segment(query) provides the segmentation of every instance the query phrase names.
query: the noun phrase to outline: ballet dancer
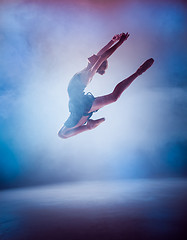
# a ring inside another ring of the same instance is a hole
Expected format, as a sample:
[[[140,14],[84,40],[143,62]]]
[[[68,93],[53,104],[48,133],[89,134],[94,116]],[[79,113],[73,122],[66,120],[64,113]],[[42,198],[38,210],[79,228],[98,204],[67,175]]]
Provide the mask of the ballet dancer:
[[[107,105],[117,101],[125,89],[139,76],[152,66],[154,60],[151,58],[146,61],[138,68],[136,72],[116,85],[113,91],[109,94],[103,96],[95,97],[89,92],[85,94],[84,90],[91,81],[95,73],[104,74],[108,66],[108,62],[107,59],[121,46],[123,42],[127,40],[129,36],[129,32],[115,35],[110,42],[97,53],[97,55],[93,55],[88,58],[88,63],[86,67],[82,70],[74,75],[70,82],[68,86],[69,104],[69,110],[70,114],[67,120],[59,131],[58,136],[64,139],[68,138],[83,132],[94,129],[103,122],[105,121],[105,118],[102,118],[95,120],[90,119],[93,113],[98,111],[101,108]]]

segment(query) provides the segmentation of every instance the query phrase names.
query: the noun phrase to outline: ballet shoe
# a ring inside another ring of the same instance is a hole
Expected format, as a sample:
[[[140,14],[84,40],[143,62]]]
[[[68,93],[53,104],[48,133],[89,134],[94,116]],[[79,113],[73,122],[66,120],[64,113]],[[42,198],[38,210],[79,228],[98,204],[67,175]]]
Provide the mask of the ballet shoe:
[[[154,62],[154,60],[155,59],[151,58],[147,60],[138,68],[137,72],[138,74],[139,75],[140,75],[150,68]]]
[[[101,118],[96,120],[89,119],[87,123],[87,128],[90,129],[96,128],[98,126],[103,122],[105,121],[105,118]]]

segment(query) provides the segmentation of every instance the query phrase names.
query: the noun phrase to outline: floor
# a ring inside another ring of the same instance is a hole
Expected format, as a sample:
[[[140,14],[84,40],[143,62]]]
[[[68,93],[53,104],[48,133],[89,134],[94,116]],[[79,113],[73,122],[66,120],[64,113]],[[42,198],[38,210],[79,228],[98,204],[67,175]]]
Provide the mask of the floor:
[[[152,240],[161,239],[165,240],[169,239],[187,239],[187,179],[166,179],[148,180],[141,180],[109,181],[66,183],[62,184],[0,191],[0,240],[7,240],[82,240],[86,239],[91,240],[101,240],[105,239],[110,240],[147,239]]]

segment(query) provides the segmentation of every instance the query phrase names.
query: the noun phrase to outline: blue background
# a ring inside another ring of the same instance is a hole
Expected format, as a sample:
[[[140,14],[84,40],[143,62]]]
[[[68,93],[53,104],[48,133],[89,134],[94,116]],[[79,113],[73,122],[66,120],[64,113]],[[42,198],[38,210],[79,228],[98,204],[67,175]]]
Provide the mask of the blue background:
[[[184,1],[92,1],[88,0],[76,1],[17,1],[1,1],[0,6],[0,184],[1,188],[66,181],[129,178],[166,177],[183,177],[187,175],[187,107],[186,103],[187,75],[187,6]],[[142,62],[151,57],[155,59],[154,65],[143,75],[136,80],[125,92],[117,102],[102,109],[94,115],[94,119],[105,117],[107,121],[95,129],[66,140],[58,138],[57,133],[68,116],[68,98],[66,88],[71,77],[86,66],[88,57],[97,52],[116,34],[129,31],[130,37],[114,54],[109,60],[109,68],[104,76],[95,76],[87,91],[91,91],[95,96],[100,96],[111,92],[116,84],[134,72]]]

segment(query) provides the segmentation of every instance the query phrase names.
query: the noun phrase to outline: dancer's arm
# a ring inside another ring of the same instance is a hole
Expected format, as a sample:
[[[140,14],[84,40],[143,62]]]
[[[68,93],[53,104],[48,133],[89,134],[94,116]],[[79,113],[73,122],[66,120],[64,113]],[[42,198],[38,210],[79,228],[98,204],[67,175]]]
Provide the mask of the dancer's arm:
[[[129,36],[128,32],[127,34],[123,33],[121,36],[120,40],[113,46],[110,48],[99,57],[97,61],[89,71],[89,77],[92,78],[97,71],[101,64],[106,60],[116,51],[118,47],[122,45],[122,44]]]
[[[117,41],[119,41],[122,34],[118,34],[116,35],[115,35],[109,43],[100,50],[97,54],[97,56],[100,56],[105,52]]]

